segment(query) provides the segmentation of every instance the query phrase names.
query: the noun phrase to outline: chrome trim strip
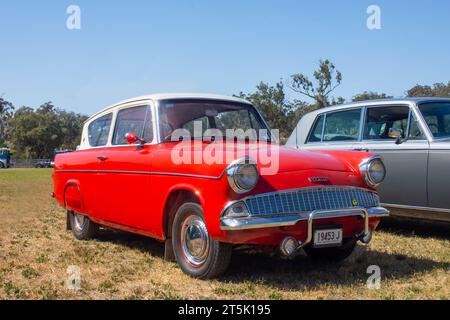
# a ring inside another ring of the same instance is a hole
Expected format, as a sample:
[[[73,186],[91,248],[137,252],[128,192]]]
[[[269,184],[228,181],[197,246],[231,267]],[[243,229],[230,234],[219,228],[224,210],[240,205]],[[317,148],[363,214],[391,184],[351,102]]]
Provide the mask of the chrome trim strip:
[[[302,221],[308,221],[308,236],[307,240],[312,241],[312,229],[314,220],[348,217],[353,216],[361,216],[365,218],[364,231],[364,235],[368,235],[370,231],[369,226],[369,219],[376,217],[384,217],[389,216],[390,212],[386,209],[381,207],[365,208],[357,207],[359,208],[353,208],[338,210],[318,210],[308,213],[304,213],[296,215],[275,216],[236,218],[222,218],[220,226],[221,230],[228,231],[233,231],[280,227],[293,226]]]
[[[392,204],[382,203],[381,205],[385,206],[386,207],[402,209],[416,210],[423,211],[429,211],[443,213],[450,213],[450,209],[440,208],[425,207],[415,206],[404,205]]]
[[[164,175],[169,176],[188,177],[205,179],[216,180],[220,180],[224,174],[222,173],[219,177],[203,175],[187,174],[182,173],[164,172],[131,171],[111,170],[56,170],[55,173],[99,173],[122,174],[126,174],[149,175]]]

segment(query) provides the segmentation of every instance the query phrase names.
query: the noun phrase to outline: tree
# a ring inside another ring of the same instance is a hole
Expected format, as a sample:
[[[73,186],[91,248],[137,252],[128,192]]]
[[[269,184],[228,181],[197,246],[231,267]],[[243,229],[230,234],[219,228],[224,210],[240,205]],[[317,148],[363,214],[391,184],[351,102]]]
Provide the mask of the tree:
[[[82,131],[84,122],[89,118],[87,116],[63,110],[58,110],[58,114],[63,135],[62,143],[59,148],[64,149],[75,150],[78,145],[80,144]]]
[[[39,107],[36,111],[32,108],[26,107],[19,108],[15,113],[11,121],[12,133],[12,145],[16,154],[23,157],[42,158],[52,158],[54,154],[55,149],[74,149],[79,144],[83,124],[87,117],[79,114],[58,109],[49,101]]]
[[[449,98],[450,96],[450,80],[446,86],[444,83],[437,83],[432,86],[425,85],[420,85],[418,84],[412,88],[407,91],[406,93],[408,97],[438,97]]]
[[[392,96],[389,96],[384,93],[380,93],[369,91],[363,91],[365,92],[355,95],[352,99],[353,102],[363,101],[370,100],[385,99],[392,98]]]
[[[315,84],[306,76],[300,73],[292,75],[291,78],[290,88],[294,91],[313,99],[317,105],[318,108],[322,108],[330,105],[329,100],[329,96],[341,83],[342,79],[342,75],[329,60],[321,60],[320,63],[319,69],[314,72],[313,76],[317,83]]]
[[[9,134],[8,126],[10,120],[13,115],[14,107],[12,103],[7,101],[0,97],[0,144],[4,144]]]
[[[241,92],[238,96],[249,101],[259,109],[272,129],[278,129],[280,132],[280,138],[282,141],[288,137],[292,130],[291,121],[289,121],[289,117],[296,108],[296,104],[288,101],[284,89],[284,84],[280,81],[273,86],[263,82],[259,83],[256,87],[257,90],[253,93],[249,94],[245,94]]]
[[[12,140],[14,147],[18,154],[29,156],[33,158],[51,158],[54,150],[56,148],[62,143],[62,131],[59,125],[58,119],[52,105],[48,103],[38,108],[36,112],[27,107],[19,109],[14,116],[12,123],[13,131],[12,136]]]

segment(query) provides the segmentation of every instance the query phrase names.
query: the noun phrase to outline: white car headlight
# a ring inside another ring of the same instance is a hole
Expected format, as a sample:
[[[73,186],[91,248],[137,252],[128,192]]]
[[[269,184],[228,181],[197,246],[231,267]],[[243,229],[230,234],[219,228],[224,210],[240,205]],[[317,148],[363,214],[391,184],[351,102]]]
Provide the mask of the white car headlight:
[[[378,187],[384,180],[386,176],[386,170],[382,156],[377,155],[363,161],[360,166],[360,171],[367,185],[374,188]]]
[[[255,187],[259,180],[259,175],[257,167],[255,163],[251,158],[245,157],[234,162],[227,167],[226,172],[228,181],[230,186],[236,193],[241,194],[248,193]]]

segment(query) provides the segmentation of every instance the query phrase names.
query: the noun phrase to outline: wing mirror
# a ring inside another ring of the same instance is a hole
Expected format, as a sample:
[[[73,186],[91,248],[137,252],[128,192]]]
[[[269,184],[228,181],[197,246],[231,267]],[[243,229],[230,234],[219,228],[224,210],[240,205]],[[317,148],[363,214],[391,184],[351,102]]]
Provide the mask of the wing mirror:
[[[140,138],[134,133],[127,133],[125,136],[125,138],[129,145],[130,144],[135,144],[139,143],[140,144],[144,144],[145,142],[145,140],[141,138]]]
[[[401,129],[396,128],[393,128],[389,129],[389,135],[388,133],[389,138],[394,138],[397,145],[399,145],[407,141],[407,139],[404,139],[402,138],[403,134],[403,130]]]

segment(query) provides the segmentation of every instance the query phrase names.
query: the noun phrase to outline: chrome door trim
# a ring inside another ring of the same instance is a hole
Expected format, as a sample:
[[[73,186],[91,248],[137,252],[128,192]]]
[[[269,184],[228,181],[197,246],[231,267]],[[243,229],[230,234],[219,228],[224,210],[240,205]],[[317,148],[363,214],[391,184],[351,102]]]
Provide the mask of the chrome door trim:
[[[392,208],[405,209],[412,210],[427,211],[443,213],[450,213],[450,209],[440,208],[425,207],[417,206],[402,205],[396,204],[392,204],[382,203],[379,205]]]

